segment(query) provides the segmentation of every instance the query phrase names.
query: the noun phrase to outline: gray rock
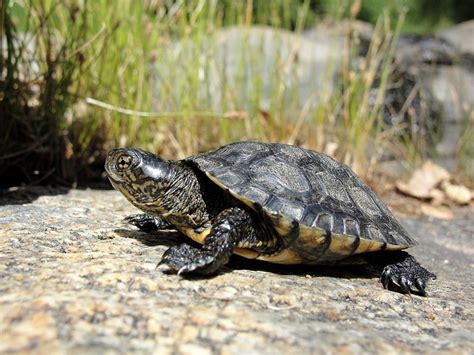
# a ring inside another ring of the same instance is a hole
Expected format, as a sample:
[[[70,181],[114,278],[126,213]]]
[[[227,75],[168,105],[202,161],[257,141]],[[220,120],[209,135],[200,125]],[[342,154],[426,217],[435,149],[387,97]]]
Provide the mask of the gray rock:
[[[113,353],[118,352],[224,354],[326,353],[445,352],[470,353],[474,351],[473,261],[474,249],[472,220],[466,219],[446,222],[424,219],[404,219],[404,224],[421,243],[413,252],[422,264],[438,274],[438,279],[429,285],[429,297],[407,296],[384,290],[375,274],[363,267],[335,268],[278,267],[267,264],[251,264],[236,258],[217,276],[206,279],[186,280],[154,267],[167,246],[182,241],[180,235],[148,235],[120,223],[121,218],[137,211],[116,191],[73,190],[53,191],[14,191],[0,198],[0,348],[0,353],[22,352]]]
[[[301,107],[309,100],[315,104],[320,101],[319,93],[324,85],[326,92],[331,92],[333,83],[332,73],[341,59],[340,53],[341,47],[340,38],[333,36],[325,36],[319,42],[291,32],[262,26],[255,27],[228,27],[215,32],[198,42],[185,41],[172,43],[163,49],[154,69],[156,73],[156,87],[159,88],[170,82],[182,82],[188,80],[187,73],[178,71],[171,73],[169,69],[170,65],[186,68],[191,64],[199,67],[199,85],[197,94],[203,102],[220,112],[226,109],[230,96],[237,107],[228,109],[249,110],[249,106],[257,97],[259,110],[268,110],[272,104],[271,100],[277,98],[288,102],[294,95]],[[154,91],[158,102],[166,100],[170,92],[175,98],[174,104],[181,104],[180,90],[173,92],[175,87],[166,85],[166,92],[162,97],[159,89]]]
[[[447,167],[453,167],[454,160],[459,150],[460,139],[462,133],[463,121],[472,120],[474,109],[474,71],[468,69],[461,66],[451,66],[447,67],[438,67],[434,73],[425,76],[425,84],[429,87],[435,98],[441,104],[443,119],[443,125],[441,139],[435,148],[441,157],[445,160]],[[451,163],[448,162],[451,157]]]
[[[435,36],[418,37],[408,36],[402,36],[399,42],[396,55],[396,61],[399,67],[407,73],[407,79],[410,75],[417,78],[417,83],[419,87],[427,109],[424,120],[428,122],[438,115],[441,119],[441,126],[432,125],[429,129],[440,130],[440,139],[436,146],[437,152],[441,163],[446,167],[452,169],[456,168],[456,162],[463,123],[471,117],[474,111],[474,21],[470,21],[442,31]]]
[[[459,24],[439,32],[439,36],[449,41],[458,47],[460,51],[469,53],[474,54],[474,20],[470,20]]]
[[[431,35],[424,36],[402,35],[399,39],[395,56],[395,64],[386,93],[383,111],[385,122],[395,127],[403,123],[408,127],[410,132],[422,133],[430,143],[434,142],[433,132],[438,133],[439,139],[435,147],[443,165],[451,169],[455,168],[463,122],[472,117],[474,110],[474,21],[469,21],[442,31],[435,36]],[[356,23],[354,26],[360,37],[361,50],[360,55],[365,57],[373,32],[370,28]],[[410,96],[412,101],[403,117],[399,113]],[[318,40],[318,36],[312,34],[311,38]]]

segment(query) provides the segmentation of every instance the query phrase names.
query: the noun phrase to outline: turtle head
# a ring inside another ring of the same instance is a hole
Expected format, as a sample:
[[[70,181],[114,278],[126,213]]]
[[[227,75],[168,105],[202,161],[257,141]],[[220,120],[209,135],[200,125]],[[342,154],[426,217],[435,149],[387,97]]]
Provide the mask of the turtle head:
[[[131,202],[136,206],[147,211],[152,206],[159,206],[163,195],[167,192],[173,179],[172,169],[173,170],[172,162],[166,161],[151,153],[139,149],[131,148],[119,148],[109,151],[105,164],[105,168],[108,178],[115,189],[119,191]]]
[[[199,226],[208,221],[209,217],[198,178],[190,167],[179,161],[166,161],[151,153],[132,148],[118,148],[110,151],[105,162],[105,169],[109,179],[114,188],[119,191],[134,205],[147,213],[164,217],[175,226],[181,225],[186,226]]]

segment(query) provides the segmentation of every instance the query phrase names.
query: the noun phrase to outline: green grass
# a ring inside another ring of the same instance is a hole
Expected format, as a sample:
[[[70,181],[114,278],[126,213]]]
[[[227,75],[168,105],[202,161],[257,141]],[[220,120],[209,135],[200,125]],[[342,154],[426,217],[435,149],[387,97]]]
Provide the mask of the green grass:
[[[474,112],[471,111],[470,113],[465,113],[465,116],[462,122],[462,134],[459,141],[458,162],[458,172],[461,178],[466,185],[474,189]]]
[[[15,2],[10,0],[2,10],[4,32],[9,46],[2,50],[2,90],[5,96],[1,108],[7,129],[2,131],[0,146],[2,152],[0,172],[16,179],[19,174],[27,181],[33,183],[46,181],[83,183],[98,176],[107,149],[119,145],[138,146],[170,158],[179,158],[237,140],[252,139],[293,143],[333,154],[362,173],[368,173],[382,152],[399,146],[397,139],[382,127],[381,109],[395,44],[403,22],[403,15],[394,24],[387,13],[378,20],[367,58],[355,66],[353,59],[359,42],[353,32],[346,40],[341,67],[328,68],[327,79],[335,74],[341,78],[341,86],[331,90],[328,85],[312,95],[317,101],[300,104],[295,80],[290,80],[298,71],[298,58],[277,53],[269,72],[273,73],[268,80],[270,90],[268,107],[260,107],[264,83],[260,74],[264,63],[259,53],[251,52],[245,47],[235,55],[239,64],[229,79],[213,55],[219,48],[210,44],[224,27],[263,24],[298,33],[318,20],[306,1],[236,1],[198,0],[167,2],[118,0],[110,1],[67,1],[51,0]],[[20,34],[30,32],[35,48],[31,54]],[[369,105],[369,94],[377,79],[376,105]],[[217,92],[211,87],[211,77],[220,79],[224,85]],[[341,19],[345,9],[335,12],[336,19]],[[156,76],[167,78],[157,83]]]

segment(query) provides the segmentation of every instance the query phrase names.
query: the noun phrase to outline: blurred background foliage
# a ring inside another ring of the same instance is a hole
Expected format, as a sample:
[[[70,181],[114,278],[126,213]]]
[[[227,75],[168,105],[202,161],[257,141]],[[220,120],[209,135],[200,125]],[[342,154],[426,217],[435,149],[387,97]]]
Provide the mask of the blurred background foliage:
[[[426,0],[379,1],[253,0],[150,0],[140,1],[118,0],[101,1],[81,0],[5,0],[1,4],[0,118],[0,167],[1,185],[50,183],[70,185],[89,185],[103,180],[102,167],[107,149],[119,145],[134,145],[156,152],[167,158],[181,158],[234,140],[247,139],[288,142],[331,153],[360,172],[368,173],[372,165],[390,148],[402,159],[416,159],[417,140],[399,138],[383,127],[381,108],[397,39],[400,33],[428,33],[462,20],[474,17],[470,1],[430,2]],[[231,81],[223,73],[220,78],[226,85],[222,92],[213,92],[210,79],[213,68],[209,63],[208,41],[222,29],[231,26],[265,25],[298,33],[314,27],[324,19],[340,22],[348,18],[366,20],[376,27],[364,61],[354,66],[353,59],[360,43],[356,36],[348,36],[341,66],[333,69],[340,78],[340,90],[320,90],[318,104],[310,105],[298,102],[295,84],[290,80],[299,61],[294,57],[277,57],[272,68],[270,103],[263,109],[260,104],[263,84],[260,74],[262,58],[250,58],[250,78],[247,72],[247,61],[235,70]],[[244,104],[235,97],[244,90],[248,101]],[[375,104],[371,102],[375,90]],[[157,82],[156,77],[167,78]]]

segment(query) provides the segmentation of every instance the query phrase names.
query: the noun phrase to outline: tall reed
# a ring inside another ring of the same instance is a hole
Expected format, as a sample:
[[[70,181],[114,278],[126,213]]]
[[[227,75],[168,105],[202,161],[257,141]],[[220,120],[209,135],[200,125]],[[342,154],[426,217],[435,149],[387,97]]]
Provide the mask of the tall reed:
[[[305,102],[301,100],[298,83],[301,67],[298,57],[301,33],[317,21],[309,2],[277,0],[269,2],[246,0],[228,2],[215,0],[165,1],[91,1],[27,0],[2,9],[4,35],[7,45],[2,49],[1,86],[4,97],[1,105],[3,125],[0,147],[0,174],[10,174],[13,179],[21,173],[30,182],[44,181],[50,175],[63,182],[81,182],[98,175],[107,149],[119,145],[140,146],[169,158],[179,158],[235,140],[252,139],[293,143],[332,154],[364,173],[396,139],[383,126],[381,110],[397,38],[403,18],[393,27],[386,14],[377,23],[367,56],[357,63],[358,34],[351,26],[336,38],[344,38],[344,49],[337,60],[327,66],[318,84]],[[222,51],[228,43],[218,41],[234,29],[244,36],[242,43],[254,41],[254,46],[242,45],[237,52]],[[265,52],[266,37],[253,38],[256,24],[271,25],[273,29],[260,28],[261,32],[272,32],[273,52]],[[349,11],[354,19],[359,4],[356,0]],[[338,19],[342,24],[343,9]]]

